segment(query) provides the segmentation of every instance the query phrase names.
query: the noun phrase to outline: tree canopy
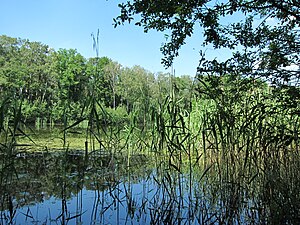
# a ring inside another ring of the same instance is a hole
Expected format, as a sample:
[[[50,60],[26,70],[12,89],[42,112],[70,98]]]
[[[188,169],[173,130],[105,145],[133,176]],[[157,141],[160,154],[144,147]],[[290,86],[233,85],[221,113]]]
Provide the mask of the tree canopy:
[[[145,32],[151,29],[153,29],[163,32],[171,32],[169,39],[162,45],[161,50],[164,56],[162,62],[166,67],[170,67],[175,57],[178,56],[180,47],[185,44],[187,37],[192,36],[197,26],[203,27],[203,33],[204,37],[203,46],[212,46],[216,49],[222,49],[224,48],[232,50],[232,57],[227,59],[217,60],[218,59],[208,60],[204,52],[200,50],[200,58],[198,70],[198,74],[209,73],[213,73],[218,75],[229,74],[239,74],[243,76],[262,77],[269,80],[276,85],[289,85],[298,86],[300,77],[299,72],[299,55],[300,49],[299,36],[300,14],[298,1],[292,1],[284,0],[280,1],[274,0],[265,1],[233,0],[218,1],[202,0],[150,0],[132,0],[119,4],[121,14],[114,21],[116,26],[135,20],[135,25],[142,26]]]
[[[127,68],[107,57],[95,57],[87,59],[82,56],[76,49],[60,49],[57,51],[44,44],[27,40],[0,35],[0,104],[8,98],[11,102],[19,101],[22,106],[22,120],[27,123],[33,123],[40,120],[46,122],[63,122],[67,117],[75,120],[85,118],[90,111],[88,109],[94,100],[101,105],[102,109],[107,110],[112,113],[113,122],[124,120],[124,115],[128,115],[138,109],[139,119],[145,121],[144,117],[150,106],[155,106],[163,101],[169,93],[170,80],[171,78],[170,74],[164,74],[156,75],[139,66],[135,66],[131,68]],[[175,79],[174,81],[182,90],[189,89],[192,85],[192,79],[189,77]]]

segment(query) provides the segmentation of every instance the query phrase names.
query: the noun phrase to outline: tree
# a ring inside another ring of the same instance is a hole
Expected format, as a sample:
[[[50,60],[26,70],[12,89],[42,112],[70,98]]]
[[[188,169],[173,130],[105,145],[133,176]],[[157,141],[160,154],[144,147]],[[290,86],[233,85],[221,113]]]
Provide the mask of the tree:
[[[115,86],[117,81],[121,65],[118,63],[113,61],[107,57],[97,57],[95,58],[90,58],[87,63],[87,74],[89,78],[90,82],[90,88],[94,92],[90,94],[102,101],[106,107],[110,107],[115,108],[117,103],[116,100]]]
[[[2,97],[8,97],[22,100],[23,111],[24,120],[28,119],[30,121],[35,121],[37,117],[45,118],[50,110],[45,106],[51,101],[54,82],[51,70],[50,56],[54,51],[47,46],[39,42],[32,42],[26,40],[8,37],[3,35],[4,36],[0,36],[0,88]]]
[[[154,82],[154,76],[143,68],[139,66],[135,66],[131,68],[124,68],[120,75],[118,89],[118,93],[121,97],[124,105],[126,105],[127,112],[129,113],[135,109],[139,109],[141,111],[146,112],[150,104],[150,84]]]
[[[6,96],[5,97],[9,96],[10,97],[14,96],[22,92],[22,88],[24,85],[24,80],[23,78],[25,71],[24,67],[22,65],[22,60],[20,60],[21,56],[20,52],[20,48],[23,42],[21,39],[13,38],[3,35],[0,38],[0,50],[1,56],[0,61],[1,65],[0,70],[0,87],[2,96],[5,92]]]
[[[85,72],[86,70],[86,61],[84,57],[74,49],[61,49],[53,54],[53,66],[55,70],[59,89],[58,92],[58,102],[54,106],[57,112],[55,112],[57,119],[64,115],[68,114],[75,119],[78,117],[81,112],[81,106],[84,102],[86,100],[85,96],[88,79]]]
[[[134,66],[131,68],[124,68],[121,73],[119,78],[119,82],[117,88],[118,94],[121,98],[122,103],[126,106],[126,110],[128,114],[132,113],[134,116],[137,122],[141,124],[145,127],[147,124],[146,122],[151,113],[151,109],[154,104],[156,104],[157,99],[154,97],[155,85],[155,79],[153,74],[143,68],[139,66]]]
[[[181,103],[184,109],[189,109],[193,95],[194,89],[193,84],[193,80],[190,76],[184,75],[185,76],[177,77],[173,77],[173,87],[177,93],[178,96],[180,96],[181,100],[182,98]]]
[[[172,31],[169,40],[162,46],[161,50],[164,56],[162,60],[163,64],[167,67],[171,66],[175,56],[178,56],[180,47],[185,44],[186,38],[193,35],[195,26],[199,25],[203,28],[204,38],[203,46],[212,46],[217,49],[226,48],[232,50],[232,57],[221,61],[206,59],[205,53],[201,53],[198,74],[209,73],[213,73],[217,75],[232,74],[239,74],[243,76],[262,77],[268,79],[277,85],[287,84],[292,85],[298,85],[300,77],[299,72],[299,59],[300,48],[299,35],[300,15],[299,2],[285,0],[281,1],[273,0],[262,1],[234,0],[221,1],[177,0],[158,0],[154,1],[142,0],[134,0],[119,4],[121,11],[120,15],[114,19],[115,26],[138,19],[135,24],[143,27],[145,32],[151,29],[155,29],[159,31]],[[231,19],[233,23],[228,23]]]
[[[110,95],[109,95],[111,99],[110,101],[110,105],[114,110],[118,104],[117,100],[116,87],[119,80],[119,78],[121,71],[121,65],[117,62],[110,60],[109,62],[104,68],[103,74],[109,89],[110,89]]]
[[[78,101],[80,98],[79,94],[81,93],[85,85],[84,85],[86,80],[85,73],[85,58],[79,53],[74,49],[60,49],[55,55],[54,57],[57,73],[60,88],[65,91],[62,94],[64,98],[68,98],[74,101]]]

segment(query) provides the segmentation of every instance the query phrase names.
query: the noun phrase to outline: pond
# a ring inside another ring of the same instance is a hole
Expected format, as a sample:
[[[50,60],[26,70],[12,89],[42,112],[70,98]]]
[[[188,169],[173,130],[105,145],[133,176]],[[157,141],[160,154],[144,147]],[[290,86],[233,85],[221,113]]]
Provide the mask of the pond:
[[[299,162],[298,158],[292,157],[285,163],[270,159],[253,167],[245,168],[243,163],[230,164],[228,160],[217,160],[217,156],[204,160],[192,160],[180,154],[180,162],[175,160],[174,155],[136,153],[132,154],[97,151],[90,151],[87,155],[85,151],[67,149],[63,151],[37,151],[21,152],[13,156],[7,156],[1,155],[0,178],[0,224],[300,224],[300,207]]]

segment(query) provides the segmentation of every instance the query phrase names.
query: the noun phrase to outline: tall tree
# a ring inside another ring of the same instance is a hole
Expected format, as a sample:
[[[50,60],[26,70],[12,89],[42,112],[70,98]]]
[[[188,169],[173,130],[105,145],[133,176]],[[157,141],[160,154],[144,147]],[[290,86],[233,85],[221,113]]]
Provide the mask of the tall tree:
[[[74,49],[60,49],[55,55],[55,60],[56,69],[60,87],[62,91],[62,97],[68,98],[74,101],[78,101],[80,98],[80,94],[84,86],[84,82],[81,83],[81,81],[85,81],[85,58],[79,53]]]
[[[0,50],[0,87],[2,96],[11,97],[15,99],[23,99],[23,116],[27,119],[34,121],[38,117],[47,117],[48,112],[47,105],[51,100],[54,81],[51,71],[51,63],[50,56],[53,51],[50,47],[39,42],[31,42],[28,40],[24,40],[15,38],[11,38],[3,35],[0,38],[1,45]]]
[[[81,112],[81,105],[86,99],[84,95],[86,92],[86,90],[88,79],[85,72],[86,70],[86,61],[84,57],[74,49],[61,49],[53,54],[53,64],[56,74],[56,78],[58,83],[59,89],[59,103],[55,106],[57,110],[58,117],[63,115],[69,113],[71,117],[78,117]]]
[[[146,118],[146,114],[149,114],[149,110],[152,102],[152,86],[154,82],[154,75],[140,66],[135,66],[131,68],[124,68],[120,75],[118,87],[118,92],[121,97],[123,103],[126,107],[128,113],[133,111],[137,113],[139,117],[139,120],[145,124]]]
[[[117,99],[118,98],[116,88],[119,81],[119,79],[121,71],[121,65],[118,63],[110,60],[108,64],[104,67],[104,74],[103,74],[106,81],[111,92],[110,95],[111,96],[110,105],[114,110],[118,104]]]
[[[121,66],[107,57],[97,57],[95,58],[90,58],[87,63],[87,74],[89,78],[90,82],[91,90],[93,91],[92,95],[100,100],[107,107],[111,107],[115,108],[116,104],[115,84],[118,78],[118,72]]]
[[[23,42],[23,40],[2,35],[0,38],[0,46],[1,56],[0,61],[1,65],[0,70],[0,85],[2,94],[7,93],[5,94],[9,96],[13,96],[17,95],[22,92],[22,88],[24,85],[24,81],[23,77],[25,73],[25,69],[22,65],[22,60],[20,60],[21,56],[20,52],[20,48]]]

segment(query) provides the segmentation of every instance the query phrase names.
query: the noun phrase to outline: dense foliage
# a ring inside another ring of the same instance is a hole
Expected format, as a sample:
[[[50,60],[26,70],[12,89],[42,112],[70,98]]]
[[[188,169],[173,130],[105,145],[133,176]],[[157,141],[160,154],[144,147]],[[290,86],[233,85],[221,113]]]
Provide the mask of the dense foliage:
[[[290,94],[290,99],[299,99],[299,59],[300,48],[299,41],[299,5],[293,1],[224,1],[172,1],[129,1],[119,4],[121,11],[120,15],[115,20],[115,26],[136,20],[136,25],[143,27],[145,32],[152,29],[171,34],[161,50],[164,55],[162,62],[166,67],[171,67],[174,57],[178,56],[181,46],[185,44],[187,37],[192,36],[199,26],[204,38],[202,44],[204,48],[211,47],[232,53],[232,57],[224,58],[212,58],[205,55],[205,51],[201,51],[198,69],[200,79],[203,74],[219,76],[230,74],[234,77],[239,76],[263,79],[267,80],[274,85],[281,87],[278,91],[280,96],[284,92]],[[300,103],[296,101],[294,105]]]
[[[170,0],[166,1],[162,0],[155,1],[139,0],[134,0],[119,4],[121,10],[120,15],[115,20],[115,26],[119,25],[127,21],[130,22],[137,19],[135,24],[144,28],[145,32],[151,29],[171,33],[170,38],[162,47],[162,51],[165,56],[162,61],[167,67],[171,65],[174,59],[179,53],[180,47],[185,44],[187,37],[192,36],[197,27],[201,27],[203,32],[204,37],[203,46],[211,46],[217,49],[229,49],[232,53],[232,58],[226,59],[221,63],[215,59],[206,59],[203,54],[198,70],[199,74],[209,71],[220,75],[228,73],[239,73],[245,76],[265,77],[278,84],[293,82],[299,82],[299,54],[300,50],[299,39],[299,28],[300,22],[299,5],[297,1],[273,1],[266,1],[230,0],[228,1],[194,1]]]
[[[155,165],[153,176],[146,178],[159,188],[158,197],[150,196],[157,204],[147,200],[143,202],[141,208],[150,203],[150,209],[151,224],[177,224],[184,223],[207,224],[298,224],[300,220],[299,172],[300,166],[300,144],[299,33],[299,5],[297,1],[263,1],[231,0],[227,1],[131,0],[121,5],[121,15],[115,19],[116,25],[139,18],[136,24],[143,27],[145,31],[152,29],[171,32],[170,38],[162,48],[164,64],[169,68],[187,37],[192,35],[197,24],[203,28],[205,46],[228,49],[232,52],[232,57],[220,61],[201,55],[196,80],[187,76],[177,77],[162,73],[154,74],[138,66],[126,68],[106,57],[98,57],[97,40],[93,37],[97,57],[86,59],[74,49],[61,49],[56,51],[41,43],[4,36],[0,36],[0,186],[10,187],[17,170],[17,158],[34,146],[42,148],[42,155],[53,147],[48,142],[40,144],[34,140],[33,135],[28,135],[20,125],[43,122],[63,123],[59,138],[67,160],[70,149],[71,134],[83,134],[84,164],[83,173],[93,171],[87,161],[96,156],[109,156],[109,163],[96,165],[96,176],[107,171],[102,166],[108,169],[113,181],[108,183],[109,189],[119,191],[119,181],[115,180],[120,174],[116,168],[123,164],[116,162],[118,153],[128,158],[124,170],[129,173],[132,167],[130,158],[136,155],[146,155]],[[62,170],[66,179],[60,179],[62,199],[69,180],[67,163],[62,163]],[[136,207],[131,193],[125,191],[129,209]],[[15,213],[11,196],[8,197],[11,224]],[[85,122],[84,134],[72,129]],[[120,198],[108,191],[109,196],[115,196],[119,203]],[[188,209],[188,214],[184,216],[183,211]],[[124,186],[131,184],[129,180]]]
[[[300,93],[299,58],[300,49],[299,40],[299,28],[300,22],[299,5],[297,1],[256,1],[240,0],[218,1],[193,1],[172,0],[164,1],[130,0],[119,4],[120,10],[120,15],[114,19],[115,26],[134,21],[136,26],[141,26],[145,32],[152,29],[165,33],[168,38],[161,49],[164,56],[162,63],[167,67],[171,66],[175,57],[179,55],[179,51],[189,36],[200,32],[204,35],[199,37],[199,50],[207,48],[220,49],[227,53],[223,57],[215,58],[205,55],[205,51],[200,51],[200,56],[195,85],[195,92],[190,113],[185,124],[181,122],[184,115],[180,110],[177,103],[172,105],[174,111],[169,111],[171,127],[178,128],[169,130],[173,142],[174,134],[179,140],[186,141],[188,137],[193,136],[196,143],[201,139],[205,153],[208,142],[211,149],[226,155],[230,154],[232,159],[235,157],[240,158],[239,154],[243,153],[252,160],[256,159],[256,148],[262,151],[281,152],[282,148],[290,148],[292,143],[296,145],[291,147],[298,150]],[[188,120],[190,124],[190,130],[185,130]]]
[[[101,107],[112,114],[110,122],[126,121],[130,113],[135,110],[139,109],[139,118],[144,120],[144,114],[148,111],[149,107],[153,106],[162,101],[169,93],[169,86],[171,78],[170,74],[154,74],[146,70],[139,66],[135,66],[131,68],[126,68],[106,57],[98,57],[86,59],[74,49],[60,49],[56,51],[44,44],[21,39],[8,37],[9,36],[0,36],[0,90],[1,100],[7,99],[20,101],[22,109],[22,121],[26,123],[33,123],[40,119],[45,123],[54,122],[61,123],[67,118],[72,121],[76,121],[82,118],[86,118],[89,112],[87,109],[89,100],[93,99],[97,100],[98,107]],[[187,76],[174,78],[172,82],[180,85],[182,90],[189,89],[192,84],[192,79]]]

